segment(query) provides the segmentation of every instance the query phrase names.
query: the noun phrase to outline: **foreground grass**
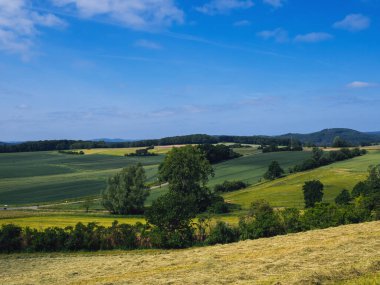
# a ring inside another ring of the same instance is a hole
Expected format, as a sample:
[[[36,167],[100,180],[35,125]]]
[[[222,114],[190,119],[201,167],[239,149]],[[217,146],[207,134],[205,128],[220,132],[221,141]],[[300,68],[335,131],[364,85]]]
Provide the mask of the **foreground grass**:
[[[163,251],[155,250],[124,252],[117,251],[111,252],[56,254],[17,254],[0,256],[0,268],[7,268],[0,272],[0,280],[5,284],[171,284],[335,284],[341,282],[349,284],[377,284],[380,268],[380,221],[312,231],[271,238],[240,242],[232,244],[175,251]]]
[[[302,191],[302,187],[305,181],[317,179],[321,181],[324,185],[324,202],[332,202],[342,189],[352,190],[356,183],[365,179],[367,175],[368,166],[380,163],[380,151],[371,151],[363,156],[340,162],[334,163],[330,165],[309,171],[293,174],[277,180],[250,187],[242,190],[223,195],[227,201],[241,205],[245,208],[249,207],[251,202],[258,199],[264,199],[268,201],[275,207],[290,207],[303,208],[304,204]]]

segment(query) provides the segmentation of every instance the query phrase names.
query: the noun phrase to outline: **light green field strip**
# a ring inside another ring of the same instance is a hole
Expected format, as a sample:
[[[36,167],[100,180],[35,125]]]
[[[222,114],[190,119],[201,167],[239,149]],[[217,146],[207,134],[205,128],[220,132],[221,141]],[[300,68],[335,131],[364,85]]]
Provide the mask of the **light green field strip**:
[[[230,202],[242,205],[246,209],[252,201],[259,199],[264,199],[270,202],[273,206],[280,207],[293,207],[302,208],[304,205],[303,200],[302,187],[305,181],[317,179],[321,181],[325,186],[324,193],[324,201],[328,202],[332,202],[333,200],[342,189],[352,190],[356,183],[365,179],[369,165],[380,164],[380,151],[371,151],[366,155],[341,162],[336,163],[310,171],[293,174],[286,177],[238,191],[224,195],[225,199]]]

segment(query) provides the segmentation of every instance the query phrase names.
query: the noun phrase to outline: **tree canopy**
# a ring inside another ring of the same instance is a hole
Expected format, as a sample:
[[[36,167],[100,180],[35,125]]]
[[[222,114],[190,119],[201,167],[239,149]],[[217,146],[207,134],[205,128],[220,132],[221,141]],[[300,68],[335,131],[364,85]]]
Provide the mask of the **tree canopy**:
[[[101,193],[103,206],[112,213],[117,214],[135,214],[143,212],[144,207],[144,203],[149,194],[149,189],[144,185],[146,178],[145,171],[142,165],[138,164],[125,168],[120,172],[109,178],[107,188]]]
[[[317,202],[321,202],[323,197],[324,192],[323,194],[324,185],[318,180],[314,180],[310,181],[306,181],[304,185],[303,186],[303,191],[305,204],[305,208],[314,207]]]

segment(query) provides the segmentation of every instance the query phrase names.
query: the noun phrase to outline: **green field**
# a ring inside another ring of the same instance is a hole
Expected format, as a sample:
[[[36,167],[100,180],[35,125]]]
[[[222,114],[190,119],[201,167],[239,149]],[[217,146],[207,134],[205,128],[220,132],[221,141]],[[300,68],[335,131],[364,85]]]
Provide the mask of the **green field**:
[[[85,196],[92,195],[98,195],[106,185],[106,178],[127,166],[138,163],[142,163],[146,169],[148,181],[155,181],[158,165],[164,157],[162,155],[147,157],[126,157],[94,154],[92,155],[77,155],[61,154],[57,152],[32,152],[30,153],[22,153],[0,154],[0,204],[32,204],[69,199],[74,199]]]
[[[0,154],[0,205],[40,204],[58,201],[79,199],[86,196],[99,195],[100,191],[106,187],[106,178],[125,167],[139,162],[143,164],[147,173],[148,181],[153,183],[156,179],[158,165],[163,159],[163,155],[147,157],[125,157],[116,154],[124,153],[127,149],[101,149],[99,150],[88,150],[94,154],[78,155],[61,154],[57,152],[38,152],[22,153]],[[225,180],[241,180],[253,184],[257,183],[261,178],[272,160],[277,160],[286,169],[291,166],[302,161],[310,156],[310,152],[287,152],[262,154],[258,152],[256,148],[243,149],[245,156],[215,165],[215,176],[210,181],[210,187]],[[153,190],[147,202],[148,205],[168,188],[158,189]],[[161,148],[156,151],[166,150],[169,148]]]
[[[302,186],[305,181],[316,179],[320,180],[325,185],[324,194],[324,202],[332,202],[341,190],[345,188],[351,191],[355,184],[360,181],[366,178],[368,166],[380,163],[380,151],[374,150],[363,156],[336,163],[309,171],[293,174],[286,177],[254,186],[238,191],[224,195],[225,199],[233,203],[239,204],[246,208],[249,206],[252,201],[259,199],[264,199],[270,202],[273,206],[280,207],[292,207],[303,208],[304,206],[302,190]]]

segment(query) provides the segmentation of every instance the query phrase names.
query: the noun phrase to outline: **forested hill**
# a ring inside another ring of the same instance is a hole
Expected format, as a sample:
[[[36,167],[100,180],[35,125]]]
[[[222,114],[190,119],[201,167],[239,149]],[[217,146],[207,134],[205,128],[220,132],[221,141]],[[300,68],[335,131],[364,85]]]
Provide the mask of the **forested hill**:
[[[338,136],[351,145],[365,145],[375,143],[380,143],[380,133],[365,133],[349,129],[326,129],[318,132],[307,134],[303,134],[291,133],[279,136],[237,136],[217,135],[195,134],[189,135],[168,137],[157,139],[118,142],[106,141],[59,140],[34,141],[8,144],[6,143],[0,143],[0,153],[9,152],[18,152],[41,151],[78,149],[101,148],[141,147],[167,145],[188,144],[211,144],[223,142],[265,145],[277,145],[288,146],[296,144],[301,141],[304,144],[314,144],[320,146],[329,146],[333,143],[334,138]]]
[[[286,139],[292,138],[300,141],[304,144],[314,144],[320,146],[326,145],[329,146],[333,144],[334,138],[338,136],[345,141],[352,145],[359,145],[376,143],[380,143],[380,132],[367,133],[361,132],[355,130],[343,128],[335,128],[331,129],[325,129],[321,131],[312,133],[306,134],[291,133],[279,136],[277,137],[280,138]]]

